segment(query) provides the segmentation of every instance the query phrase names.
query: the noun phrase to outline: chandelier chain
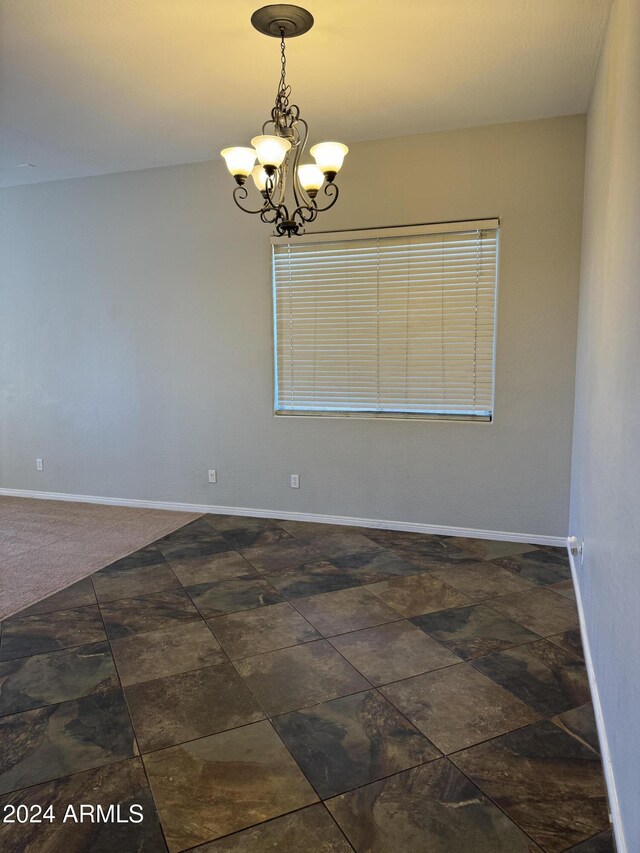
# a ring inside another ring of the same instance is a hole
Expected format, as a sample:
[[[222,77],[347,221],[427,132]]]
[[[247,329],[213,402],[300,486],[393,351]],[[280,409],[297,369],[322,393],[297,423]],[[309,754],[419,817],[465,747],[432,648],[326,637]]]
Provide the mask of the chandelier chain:
[[[289,108],[289,98],[291,91],[291,87],[286,82],[286,62],[285,31],[281,27],[281,75],[275,103],[277,112],[281,114],[286,114]]]

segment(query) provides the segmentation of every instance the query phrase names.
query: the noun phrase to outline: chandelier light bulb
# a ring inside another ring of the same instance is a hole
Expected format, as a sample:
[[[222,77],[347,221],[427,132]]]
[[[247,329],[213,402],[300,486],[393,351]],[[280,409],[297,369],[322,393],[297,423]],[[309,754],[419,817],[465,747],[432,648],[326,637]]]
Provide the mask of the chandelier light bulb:
[[[273,169],[278,168],[283,162],[288,152],[291,147],[291,143],[285,138],[277,136],[262,135],[254,137],[251,141],[251,145],[255,147],[259,162],[264,166]]]
[[[261,164],[257,164],[253,169],[251,173],[256,188],[262,193],[266,192],[266,187],[268,176],[264,168]]]
[[[318,167],[327,178],[331,182],[335,176],[340,170],[343,164],[344,158],[349,149],[346,145],[338,142],[323,142],[315,145],[310,149],[310,153],[314,158]]]
[[[256,152],[253,148],[241,147],[230,147],[222,150],[221,155],[225,160],[228,170],[236,179],[237,183],[244,183],[247,177],[251,174],[256,158]]]
[[[303,188],[313,199],[324,182],[324,173],[314,164],[303,164],[298,167],[298,177]]]

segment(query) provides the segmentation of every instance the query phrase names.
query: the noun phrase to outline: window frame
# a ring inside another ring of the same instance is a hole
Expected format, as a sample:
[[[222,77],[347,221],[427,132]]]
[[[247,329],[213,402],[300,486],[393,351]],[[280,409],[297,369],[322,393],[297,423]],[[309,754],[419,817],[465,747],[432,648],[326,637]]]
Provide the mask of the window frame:
[[[272,416],[276,418],[306,418],[363,419],[371,421],[401,421],[459,422],[492,425],[495,421],[495,414],[498,306],[500,266],[501,221],[499,217],[486,217],[479,219],[424,223],[408,225],[310,232],[303,234],[297,241],[293,238],[274,236],[270,237],[271,266],[272,320],[273,325],[272,344]],[[275,247],[289,244],[322,243],[395,236],[419,236],[423,234],[452,233],[483,229],[496,231],[496,263],[492,339],[491,383],[491,414],[486,417],[467,413],[346,411],[298,410],[278,410],[278,353],[277,302],[275,268]]]

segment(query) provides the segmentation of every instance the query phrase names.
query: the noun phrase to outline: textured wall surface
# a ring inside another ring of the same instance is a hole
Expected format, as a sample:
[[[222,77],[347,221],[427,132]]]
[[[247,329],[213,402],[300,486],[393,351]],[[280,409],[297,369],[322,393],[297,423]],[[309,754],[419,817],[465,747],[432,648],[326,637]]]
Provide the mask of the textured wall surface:
[[[640,5],[636,0],[615,0],[589,115],[575,422],[570,531],[585,541],[584,561],[578,572],[588,633],[629,853],[640,850],[640,636],[638,621],[640,604],[640,356]]]
[[[583,185],[585,118],[576,116],[454,131],[353,145],[341,179],[342,199],[319,227],[335,230],[500,216],[502,222],[498,319],[495,420],[494,424],[318,418],[274,418],[272,411],[272,333],[269,228],[235,209],[231,197],[233,182],[220,161],[6,189],[0,192],[2,293],[0,382],[2,486],[12,488],[321,513],[559,536],[567,533]],[[207,468],[218,468],[218,485],[207,484]],[[301,475],[301,489],[289,488],[289,472]],[[35,457],[44,457],[44,472],[35,472]]]

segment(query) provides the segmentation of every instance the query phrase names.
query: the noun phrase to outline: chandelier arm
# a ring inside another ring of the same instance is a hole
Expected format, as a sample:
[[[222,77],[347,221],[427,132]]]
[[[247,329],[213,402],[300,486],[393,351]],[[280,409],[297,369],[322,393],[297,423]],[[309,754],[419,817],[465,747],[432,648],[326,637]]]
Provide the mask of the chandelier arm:
[[[284,183],[281,177],[280,180],[280,184],[281,188],[279,200],[274,200],[273,194],[275,189],[275,183],[272,177],[268,177],[265,186],[265,207],[274,211],[279,214],[281,218],[288,219],[288,207],[283,203],[284,193]]]
[[[306,146],[308,135],[308,125],[306,121],[299,117],[299,111],[296,106],[297,114],[294,124],[298,138],[298,142],[296,150],[296,154],[293,166],[293,174],[292,178],[295,203],[297,207],[308,207],[313,206],[313,201],[300,182],[298,174],[298,166],[304,152]],[[300,134],[297,127],[298,124],[303,127],[303,134]]]
[[[278,192],[276,205],[279,207],[284,206],[287,186],[287,174],[286,161],[287,154],[283,163],[278,171],[278,181],[277,186]]]
[[[273,192],[275,188],[275,183],[272,176],[268,176],[265,185],[265,196],[266,206],[270,209],[277,211],[281,205],[275,203],[273,197]]]
[[[248,196],[248,192],[245,186],[237,186],[233,191],[233,199],[237,206],[244,212],[251,214],[260,214],[264,210],[264,206],[258,209],[253,210],[246,207],[241,204],[240,199],[245,200]]]
[[[330,209],[337,201],[339,194],[339,189],[336,183],[330,183],[325,185],[323,191],[331,200],[325,207],[319,207],[314,201],[314,206],[317,212],[323,212]]]
[[[272,211],[271,208],[265,207],[260,211],[260,217],[262,221],[266,224],[273,224],[277,222],[280,218],[279,213],[277,209]],[[273,214],[270,219],[267,215],[271,211]]]
[[[312,202],[312,205],[301,205],[295,210],[292,218],[295,220],[297,218],[301,224],[313,222],[317,217],[318,210]]]

